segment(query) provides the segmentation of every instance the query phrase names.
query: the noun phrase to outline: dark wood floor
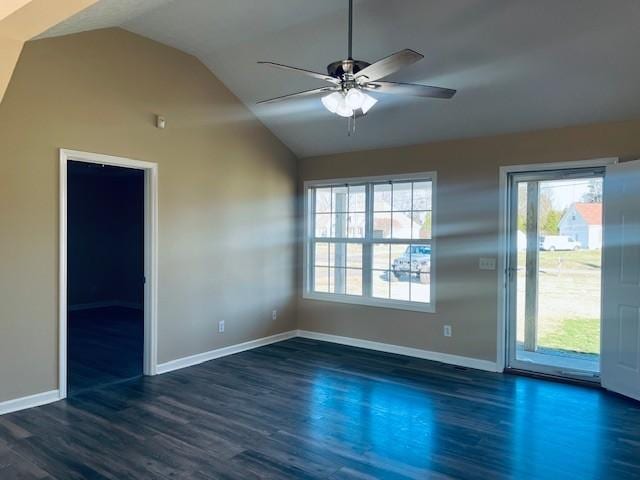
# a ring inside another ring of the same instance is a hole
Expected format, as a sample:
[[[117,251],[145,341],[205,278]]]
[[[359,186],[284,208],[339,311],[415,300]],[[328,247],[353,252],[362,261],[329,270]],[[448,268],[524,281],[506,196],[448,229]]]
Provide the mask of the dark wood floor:
[[[141,376],[143,372],[144,328],[144,315],[142,310],[118,307],[106,307],[68,313],[68,394],[73,396],[85,390],[107,385]]]
[[[489,480],[507,478],[530,479],[615,479],[640,478],[640,405],[604,391],[528,378],[461,369],[421,360],[302,339],[294,339],[161,376],[143,378],[84,393],[66,401],[0,417],[0,479],[196,479],[385,479],[460,478]]]

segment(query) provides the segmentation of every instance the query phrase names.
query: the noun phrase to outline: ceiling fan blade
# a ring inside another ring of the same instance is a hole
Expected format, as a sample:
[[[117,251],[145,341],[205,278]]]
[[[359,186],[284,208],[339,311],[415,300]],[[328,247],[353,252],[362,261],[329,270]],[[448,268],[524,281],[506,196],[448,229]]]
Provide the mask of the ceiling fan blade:
[[[286,95],[270,99],[257,102],[257,104],[262,104],[273,103],[293,99],[301,98],[318,95],[339,90],[339,87],[324,87]]]
[[[394,94],[433,98],[440,98],[447,99],[451,98],[456,94],[456,90],[438,87],[415,84],[400,83],[392,82],[371,82],[363,85],[362,89],[385,94]]]
[[[356,79],[366,79],[368,81],[375,81],[391,74],[424,58],[421,54],[410,49],[404,49],[378,61],[358,72],[355,76]]]
[[[322,80],[327,81],[336,85],[340,83],[340,79],[324,74],[303,69],[299,68],[276,63],[272,62],[259,61],[258,64],[262,64],[274,67],[283,70],[287,71],[291,71],[299,73],[318,79]]]

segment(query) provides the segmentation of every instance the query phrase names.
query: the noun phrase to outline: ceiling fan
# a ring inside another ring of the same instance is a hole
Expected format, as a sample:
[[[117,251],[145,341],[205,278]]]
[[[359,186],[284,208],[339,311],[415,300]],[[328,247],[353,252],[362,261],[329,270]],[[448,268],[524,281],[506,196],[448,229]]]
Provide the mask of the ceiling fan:
[[[391,74],[424,58],[421,54],[409,49],[402,50],[372,64],[361,60],[355,60],[352,56],[353,30],[353,0],[349,0],[348,55],[347,59],[334,62],[328,65],[326,74],[316,72],[272,62],[257,62],[283,70],[295,72],[328,82],[330,86],[313,89],[258,102],[258,104],[272,103],[287,100],[326,94],[321,100],[326,109],[342,117],[355,119],[366,114],[379,101],[365,92],[378,92],[384,94],[395,94],[431,98],[439,98],[448,99],[454,96],[456,90],[438,87],[415,84],[379,81]]]

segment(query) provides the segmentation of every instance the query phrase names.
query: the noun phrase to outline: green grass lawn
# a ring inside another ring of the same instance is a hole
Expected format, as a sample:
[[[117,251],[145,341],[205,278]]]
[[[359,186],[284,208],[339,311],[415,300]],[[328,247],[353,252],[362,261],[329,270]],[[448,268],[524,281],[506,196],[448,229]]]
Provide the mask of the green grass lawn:
[[[597,319],[577,319],[573,318],[564,320],[560,323],[559,327],[547,333],[540,338],[538,344],[541,347],[566,350],[584,353],[600,354],[600,321]]]
[[[585,272],[598,272],[601,267],[601,250],[579,250],[575,251],[543,251],[539,252],[539,269],[557,268],[559,266],[569,269],[581,270]],[[518,252],[518,266],[525,266],[525,252]]]
[[[540,252],[539,258],[538,313],[538,346],[569,351],[598,354],[600,349],[600,293],[601,251],[597,250]],[[519,341],[523,338],[524,292],[524,267],[525,261],[524,252],[519,252],[518,264],[519,268],[518,283],[519,292],[518,305]]]

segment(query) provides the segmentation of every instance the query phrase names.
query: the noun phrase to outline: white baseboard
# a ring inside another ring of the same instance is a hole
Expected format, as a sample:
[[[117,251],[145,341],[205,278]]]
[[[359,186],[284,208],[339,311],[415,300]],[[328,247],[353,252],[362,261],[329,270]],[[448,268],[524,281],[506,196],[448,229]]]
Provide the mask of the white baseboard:
[[[192,366],[218,358],[238,353],[292,338],[297,335],[297,331],[294,330],[270,336],[210,351],[174,360],[157,365],[157,373],[161,374]]]
[[[143,309],[143,305],[138,303],[133,302],[129,302],[117,300],[112,300],[108,301],[105,301],[68,305],[68,311],[79,311],[95,309],[111,307],[119,307],[136,309],[141,310]]]
[[[356,347],[419,358],[449,364],[481,370],[493,372],[501,371],[495,362],[467,357],[443,353],[408,347],[341,336],[303,330],[298,330],[297,336],[305,338],[323,341]]]
[[[200,364],[204,362],[286,340],[295,337],[299,337],[397,354],[492,372],[500,371],[496,363],[490,361],[402,346],[322,333],[303,330],[293,330],[274,335],[178,359],[157,365],[157,373],[161,374]],[[60,400],[60,390],[54,390],[0,403],[0,415],[47,404]]]
[[[26,409],[40,406],[60,400],[60,394],[59,390],[54,390],[45,392],[16,399],[2,402],[0,402],[0,415],[2,415]]]

